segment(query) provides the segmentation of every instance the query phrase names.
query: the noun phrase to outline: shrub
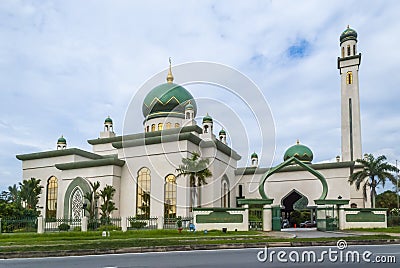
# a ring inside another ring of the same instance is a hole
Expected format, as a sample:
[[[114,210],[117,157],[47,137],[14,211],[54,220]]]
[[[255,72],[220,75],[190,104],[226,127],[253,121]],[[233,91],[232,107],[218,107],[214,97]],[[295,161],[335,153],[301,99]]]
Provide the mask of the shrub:
[[[117,230],[121,230],[122,228],[115,225],[111,225],[113,224],[109,225],[103,225],[98,228],[99,231],[107,231],[114,230],[112,231]]]
[[[100,226],[100,222],[99,222],[95,220],[89,220],[88,226],[88,230],[97,230]]]
[[[147,222],[141,221],[131,220],[130,223],[131,228],[139,229],[144,228],[147,224]]]
[[[81,227],[79,226],[75,226],[77,227],[74,227],[73,231],[81,231]]]
[[[70,229],[70,225],[66,224],[67,223],[63,223],[59,225],[58,228],[60,231],[68,231]]]

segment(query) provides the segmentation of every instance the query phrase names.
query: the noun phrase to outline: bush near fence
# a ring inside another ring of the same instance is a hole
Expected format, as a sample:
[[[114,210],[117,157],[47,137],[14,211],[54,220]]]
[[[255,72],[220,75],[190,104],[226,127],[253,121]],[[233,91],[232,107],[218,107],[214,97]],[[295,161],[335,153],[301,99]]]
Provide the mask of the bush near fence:
[[[391,227],[400,226],[400,216],[393,216],[389,215],[387,219],[387,223],[388,227]]]
[[[158,226],[157,223],[158,218],[157,217],[145,219],[141,217],[128,217],[127,220],[127,228],[128,230],[145,229],[157,229]]]

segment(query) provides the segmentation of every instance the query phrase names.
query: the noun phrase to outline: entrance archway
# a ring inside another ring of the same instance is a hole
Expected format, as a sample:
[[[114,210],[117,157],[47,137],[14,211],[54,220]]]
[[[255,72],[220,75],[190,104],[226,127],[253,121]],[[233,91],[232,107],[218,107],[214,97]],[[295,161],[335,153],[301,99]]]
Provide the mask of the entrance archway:
[[[281,210],[283,222],[283,227],[285,227],[285,224],[288,220],[290,227],[294,227],[296,223],[296,227],[300,227],[300,223],[309,220],[313,221],[315,213],[313,207],[308,207],[308,200],[306,196],[305,196],[296,190],[294,189],[289,192],[286,196],[282,198],[281,202],[282,208]]]

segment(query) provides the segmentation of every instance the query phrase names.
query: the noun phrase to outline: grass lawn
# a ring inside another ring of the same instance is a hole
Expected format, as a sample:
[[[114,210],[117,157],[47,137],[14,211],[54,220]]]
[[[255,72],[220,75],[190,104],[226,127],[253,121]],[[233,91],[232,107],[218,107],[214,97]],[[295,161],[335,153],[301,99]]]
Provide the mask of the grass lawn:
[[[206,235],[202,232],[190,232],[184,231],[180,233],[176,230],[146,230],[142,231],[137,230],[128,232],[116,231],[112,231],[110,237],[102,237],[100,232],[63,232],[39,234],[32,233],[16,234],[0,234],[0,252],[48,251],[98,249],[98,250],[127,248],[132,247],[176,246],[187,245],[220,244],[251,243],[286,242],[319,241],[336,241],[341,238],[317,238],[301,239],[297,238],[291,239],[285,239],[269,236],[265,233],[256,231],[242,232],[230,232],[224,233],[220,231],[209,231]],[[357,236],[347,237],[345,241],[368,239],[390,239],[391,236],[378,234],[370,236]]]
[[[355,228],[349,230],[359,231],[374,232],[391,233],[400,233],[400,226],[394,226],[396,227],[380,228]]]

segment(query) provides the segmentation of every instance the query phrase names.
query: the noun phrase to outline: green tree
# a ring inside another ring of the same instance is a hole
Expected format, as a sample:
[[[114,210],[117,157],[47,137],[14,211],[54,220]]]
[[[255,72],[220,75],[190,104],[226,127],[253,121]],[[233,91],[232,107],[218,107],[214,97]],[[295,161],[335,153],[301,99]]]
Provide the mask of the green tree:
[[[29,209],[35,210],[39,200],[39,196],[41,193],[43,186],[40,185],[40,179],[30,178],[32,179],[27,180],[23,180],[23,181],[19,183],[20,187],[20,197],[21,199],[24,203],[26,208]]]
[[[354,173],[350,175],[349,180],[350,184],[355,184],[357,190],[359,190],[362,184],[363,192],[363,196],[365,201],[367,197],[367,189],[369,186],[370,190],[371,207],[375,209],[375,204],[376,190],[377,186],[381,185],[384,187],[387,179],[395,184],[396,182],[395,176],[391,173],[398,171],[396,167],[386,162],[386,157],[383,155],[379,156],[376,158],[371,154],[366,154],[363,159],[358,159],[355,161],[363,166],[363,169]]]
[[[192,157],[182,158],[182,163],[176,170],[178,173],[177,177],[189,177],[189,183],[191,195],[190,202],[190,211],[192,211],[195,195],[196,193],[195,188],[207,184],[206,179],[212,176],[212,172],[208,169],[209,163],[209,159],[205,158],[200,158],[200,154],[196,152],[192,152]]]
[[[397,196],[395,192],[388,190],[376,196],[376,205],[381,208],[388,208],[388,211],[392,210],[393,208],[397,208]]]
[[[100,188],[100,182],[98,181],[93,183],[91,182],[89,182],[91,188],[90,192],[85,193],[84,195],[84,199],[87,200],[88,203],[86,203],[85,210],[89,213],[89,217],[90,219],[94,219],[96,216],[97,209],[97,205],[99,197],[98,189]]]
[[[19,190],[17,185],[15,183],[13,186],[9,186],[8,189],[9,197],[9,201],[10,201],[18,206],[22,205],[21,204],[21,197],[20,190]]]
[[[100,195],[102,199],[102,205],[100,206],[101,212],[101,217],[102,219],[107,221],[108,225],[111,213],[116,210],[115,204],[112,199],[116,191],[114,187],[110,185],[106,185],[103,190],[100,191]]]

